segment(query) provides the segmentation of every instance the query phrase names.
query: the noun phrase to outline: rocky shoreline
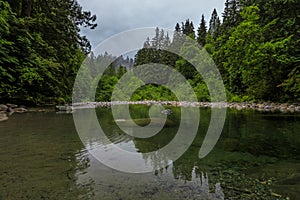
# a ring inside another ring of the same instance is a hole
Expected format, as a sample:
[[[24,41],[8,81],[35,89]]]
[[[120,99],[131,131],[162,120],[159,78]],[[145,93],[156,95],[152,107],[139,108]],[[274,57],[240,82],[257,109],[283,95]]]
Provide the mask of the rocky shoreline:
[[[47,110],[43,108],[42,109],[38,108],[28,109],[24,106],[22,105],[11,104],[9,103],[7,104],[0,104],[0,122],[8,120],[9,117],[15,113],[19,113],[36,112],[44,112]],[[49,109],[52,111],[53,111],[53,109]]]
[[[84,109],[102,107],[110,107],[113,105],[123,105],[127,104],[132,105],[160,105],[164,106],[187,107],[212,108],[229,108],[239,110],[256,110],[262,112],[270,112],[293,113],[300,113],[300,103],[266,103],[268,102],[260,103],[253,103],[249,102],[237,103],[229,102],[231,103],[221,102],[223,103],[201,102],[187,102],[165,101],[118,101],[116,102],[95,102],[75,103],[71,105],[56,106],[55,108],[56,112],[64,112],[71,113],[75,110],[80,109]],[[17,105],[13,104],[0,104],[0,122],[8,120],[9,116],[10,116],[14,113],[39,112],[44,112],[47,110],[52,111],[55,109],[28,109],[24,106]]]
[[[211,108],[219,107],[220,108],[228,108],[240,110],[255,110],[263,112],[276,112],[289,113],[300,112],[300,103],[253,103],[249,102],[237,103],[232,102],[228,103],[224,102],[219,103],[207,102],[187,102],[165,101],[118,101],[116,102],[94,102],[78,103],[68,106],[63,106],[62,110],[72,110],[88,108],[107,107],[114,105],[123,105],[127,104],[132,105],[160,105],[164,106],[187,107]]]
[[[27,109],[25,107],[16,105],[14,104],[0,104],[0,122],[3,121],[9,120],[8,119],[8,117],[12,115],[12,114],[16,112],[17,113],[22,113],[27,112]]]

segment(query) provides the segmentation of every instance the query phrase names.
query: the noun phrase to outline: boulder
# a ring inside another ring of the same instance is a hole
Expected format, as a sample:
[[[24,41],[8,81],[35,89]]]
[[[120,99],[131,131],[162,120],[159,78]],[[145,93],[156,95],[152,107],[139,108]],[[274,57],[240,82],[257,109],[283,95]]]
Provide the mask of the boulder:
[[[273,109],[273,107],[269,105],[268,105],[264,107],[265,110],[269,110]]]
[[[13,108],[17,108],[19,106],[15,104],[11,104],[9,103],[5,105],[9,106],[7,107]]]
[[[3,104],[0,104],[0,111],[5,111],[9,108],[5,105]]]
[[[288,111],[286,107],[282,106],[278,109],[283,113],[287,113],[287,111]]]
[[[14,111],[18,113],[23,113],[28,112],[28,110],[22,107],[18,107],[20,108],[15,108]]]
[[[56,106],[56,111],[60,111],[69,112],[73,110],[71,106],[66,105],[64,106]]]

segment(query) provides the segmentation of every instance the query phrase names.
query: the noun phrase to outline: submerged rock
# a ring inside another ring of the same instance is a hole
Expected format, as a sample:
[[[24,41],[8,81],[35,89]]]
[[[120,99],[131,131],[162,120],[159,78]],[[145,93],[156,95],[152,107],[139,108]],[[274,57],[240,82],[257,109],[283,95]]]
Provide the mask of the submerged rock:
[[[8,120],[8,116],[4,113],[0,113],[0,122],[3,121],[4,121]]]
[[[169,109],[165,109],[167,110],[162,110],[161,113],[167,115],[171,115],[172,113],[173,112]]]
[[[162,118],[138,118],[136,119],[132,119],[137,125],[141,126],[145,126],[149,124],[150,123],[159,125],[164,122],[164,119]],[[124,126],[131,126],[131,119],[116,119],[115,122],[119,122],[118,123],[123,125]],[[165,123],[163,124],[167,127],[171,127],[176,125],[177,124],[173,121],[169,119],[166,119]]]

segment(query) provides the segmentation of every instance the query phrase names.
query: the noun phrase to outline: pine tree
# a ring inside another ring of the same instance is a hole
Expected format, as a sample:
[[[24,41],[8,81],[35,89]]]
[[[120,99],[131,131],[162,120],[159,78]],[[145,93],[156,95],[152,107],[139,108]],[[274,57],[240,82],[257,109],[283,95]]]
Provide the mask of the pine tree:
[[[190,21],[188,18],[184,24],[182,21],[182,26],[181,30],[182,28],[182,33],[192,38],[195,38],[195,35],[193,22],[190,22]]]
[[[158,49],[162,49],[165,38],[164,30],[162,30],[164,29],[160,30],[158,44]]]
[[[170,44],[170,48],[174,51],[179,53],[180,49],[181,46],[183,41],[182,42],[183,37],[179,23],[177,23],[175,27],[175,30],[174,30],[172,42]],[[173,53],[171,57],[170,55],[170,59],[169,57],[171,63],[175,63],[178,58],[178,55],[174,54]]]
[[[222,23],[223,29],[225,29],[226,31],[227,27],[229,27],[230,11],[230,0],[226,0],[225,5],[224,12],[222,13],[223,21],[223,25]]]
[[[241,20],[240,13],[241,9],[240,5],[239,0],[226,0],[225,5],[225,7],[223,15],[223,22],[222,27],[223,31],[227,31],[231,28],[235,27],[239,24]]]
[[[198,43],[202,46],[204,46],[206,42],[207,30],[207,28],[205,18],[203,14],[202,16],[200,25],[198,29],[198,35],[197,39]]]
[[[181,29],[179,23],[177,23],[175,27],[175,31],[178,33],[182,32],[181,31]]]
[[[167,31],[167,35],[163,38],[162,47],[164,49],[165,49],[170,46],[171,43],[170,38],[168,33]]]
[[[215,8],[212,13],[211,18],[209,22],[209,28],[208,33],[215,37],[216,38],[218,35],[218,33],[220,28],[221,22],[218,16],[217,11]]]
[[[151,46],[150,39],[148,36],[143,46],[143,48],[150,48]]]
[[[152,47],[156,49],[160,48],[159,47],[159,41],[160,37],[159,39],[160,33],[160,31],[158,27],[156,27],[155,32],[155,36],[152,40]]]
[[[174,33],[173,36],[172,46],[176,48],[176,46],[178,46],[180,42],[181,38],[182,31],[178,22],[175,27]]]
[[[189,34],[188,32],[189,37],[193,38],[194,39],[195,38],[195,34],[193,22],[191,20],[189,28]]]

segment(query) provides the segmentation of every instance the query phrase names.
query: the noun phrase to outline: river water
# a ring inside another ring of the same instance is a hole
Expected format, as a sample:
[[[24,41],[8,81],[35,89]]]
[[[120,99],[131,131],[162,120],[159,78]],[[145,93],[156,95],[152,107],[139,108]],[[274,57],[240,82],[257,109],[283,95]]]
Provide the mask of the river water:
[[[203,159],[198,158],[198,153],[209,125],[211,110],[207,108],[201,108],[198,133],[189,148],[180,158],[164,168],[147,173],[137,174],[121,172],[107,167],[92,156],[89,152],[91,147],[82,143],[75,128],[72,114],[57,114],[53,112],[17,114],[12,115],[8,121],[0,123],[0,199],[136,199],[287,199],[300,199],[300,114],[264,113],[253,111],[240,111],[228,109],[224,128],[221,136],[213,151]],[[150,138],[141,139],[126,135],[118,127],[114,121],[110,108],[100,108],[96,110],[99,122],[110,141],[122,147],[126,150],[142,153],[154,151],[167,144],[175,137],[180,119],[180,108],[170,107],[172,114],[168,116],[172,125],[164,127],[160,133]],[[143,119],[147,117],[149,107],[136,105],[131,107],[131,117],[138,119]],[[146,157],[145,161],[155,164],[158,158]],[[104,148],[110,144],[96,140],[98,146]]]

